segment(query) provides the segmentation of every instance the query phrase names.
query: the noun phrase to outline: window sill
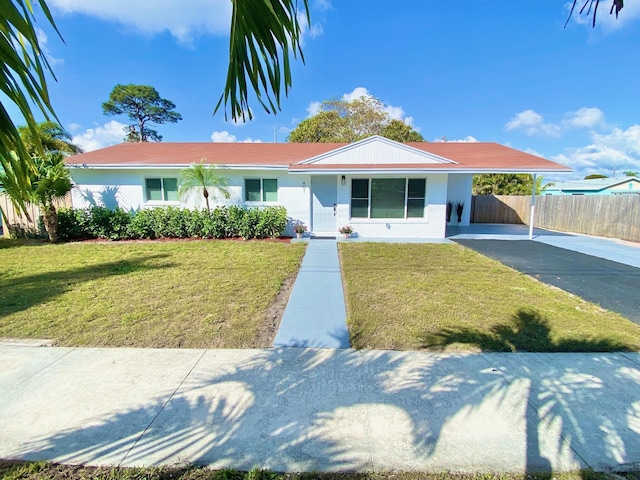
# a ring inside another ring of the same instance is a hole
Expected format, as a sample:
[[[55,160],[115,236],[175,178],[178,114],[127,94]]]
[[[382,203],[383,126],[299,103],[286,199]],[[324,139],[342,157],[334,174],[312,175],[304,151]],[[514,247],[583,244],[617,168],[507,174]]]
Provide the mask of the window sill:
[[[173,206],[181,206],[181,203],[178,201],[148,201],[143,204],[144,207],[154,207]]]
[[[420,224],[429,223],[427,217],[397,218],[378,218],[372,219],[362,218],[350,218],[349,223],[353,225],[360,224],[386,224],[390,223],[413,224]]]

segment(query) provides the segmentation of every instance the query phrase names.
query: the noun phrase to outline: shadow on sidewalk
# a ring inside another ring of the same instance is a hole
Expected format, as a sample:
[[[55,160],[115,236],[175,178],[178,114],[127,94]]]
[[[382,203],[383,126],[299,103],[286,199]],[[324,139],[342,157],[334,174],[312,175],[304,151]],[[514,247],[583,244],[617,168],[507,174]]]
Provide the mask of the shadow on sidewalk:
[[[87,416],[86,426],[39,438],[23,445],[17,456],[24,459],[54,459],[60,462],[97,464],[111,458],[111,463],[127,465],[191,463],[248,470],[256,466],[278,471],[431,470],[525,470],[531,472],[619,464],[640,460],[640,367],[614,365],[611,354],[529,354],[524,363],[512,354],[469,355],[340,350],[277,349],[250,353],[236,368],[229,365],[224,351],[209,351],[170,400],[157,397],[136,408],[105,418]],[[540,342],[550,341],[544,322],[535,312],[521,312],[516,325],[497,329],[491,337],[468,331],[444,331],[433,341],[439,345],[461,341],[499,350],[515,350],[521,335],[537,336]]]

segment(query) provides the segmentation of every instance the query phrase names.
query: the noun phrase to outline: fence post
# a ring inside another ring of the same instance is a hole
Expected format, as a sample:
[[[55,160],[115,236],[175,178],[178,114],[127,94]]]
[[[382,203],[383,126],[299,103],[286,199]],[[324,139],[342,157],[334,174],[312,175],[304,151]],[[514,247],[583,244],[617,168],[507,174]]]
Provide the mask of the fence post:
[[[533,236],[533,232],[535,219],[535,212],[536,190],[537,174],[533,174],[532,194],[531,197],[530,219],[529,228],[529,240],[532,240]]]

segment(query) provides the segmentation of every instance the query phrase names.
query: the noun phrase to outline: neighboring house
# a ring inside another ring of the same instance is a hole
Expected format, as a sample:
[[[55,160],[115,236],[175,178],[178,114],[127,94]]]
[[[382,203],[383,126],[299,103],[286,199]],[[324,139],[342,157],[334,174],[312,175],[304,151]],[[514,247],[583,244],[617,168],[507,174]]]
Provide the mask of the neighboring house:
[[[352,144],[310,143],[126,143],[71,157],[67,160],[74,181],[73,206],[79,208],[100,204],[112,207],[117,205],[127,210],[171,205],[203,208],[202,199],[195,195],[187,199],[179,199],[177,186],[180,170],[202,159],[219,167],[219,175],[228,179],[231,199],[217,199],[217,204],[239,204],[247,206],[284,205],[291,219],[288,234],[293,222],[303,222],[315,236],[335,235],[339,227],[350,224],[359,237],[398,237],[443,238],[445,234],[447,201],[464,203],[461,225],[469,225],[473,174],[485,173],[571,173],[569,168],[541,158],[494,143],[399,143],[375,136]],[[458,226],[455,211],[450,220]]]
[[[640,194],[640,179],[637,177],[618,177],[614,178],[604,178],[581,180],[565,182],[556,182],[545,189],[543,194],[548,195],[617,195]]]

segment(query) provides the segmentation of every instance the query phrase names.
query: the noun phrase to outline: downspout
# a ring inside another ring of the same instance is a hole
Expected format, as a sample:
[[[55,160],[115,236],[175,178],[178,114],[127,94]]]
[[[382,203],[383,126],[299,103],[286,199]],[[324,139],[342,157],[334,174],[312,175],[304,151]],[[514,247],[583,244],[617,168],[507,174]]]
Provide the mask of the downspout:
[[[537,176],[534,172],[533,177],[532,191],[531,202],[530,216],[529,235],[529,240],[533,240],[533,234],[535,214],[536,189]]]

